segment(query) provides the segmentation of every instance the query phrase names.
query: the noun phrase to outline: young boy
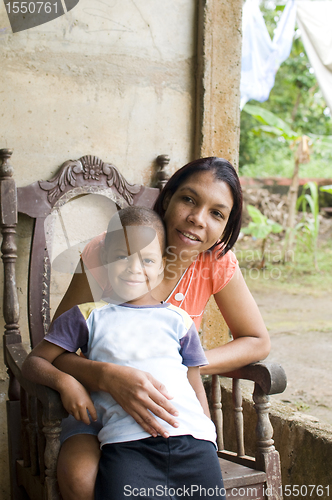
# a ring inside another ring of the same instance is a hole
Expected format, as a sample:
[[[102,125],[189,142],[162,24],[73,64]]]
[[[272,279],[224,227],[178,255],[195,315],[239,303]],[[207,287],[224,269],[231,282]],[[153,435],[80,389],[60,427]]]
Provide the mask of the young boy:
[[[23,366],[24,374],[30,380],[47,385],[59,391],[65,408],[79,420],[88,421],[87,409],[94,421],[98,416],[103,424],[98,436],[102,451],[95,493],[95,499],[117,500],[131,496],[149,498],[179,498],[187,496],[191,498],[224,498],[224,489],[215,447],[215,428],[209,417],[209,411],[198,367],[207,363],[195,327],[190,317],[182,310],[170,304],[157,302],[153,296],[153,290],[161,280],[164,268],[165,234],[163,222],[155,212],[142,207],[131,207],[119,211],[110,221],[105,241],[103,261],[113,292],[107,301],[76,306],[56,319],[44,340],[32,351]],[[106,392],[96,392],[89,395],[80,383],[52,365],[53,360],[65,351],[75,352],[79,347],[89,359],[132,367],[149,372],[166,387],[178,412],[176,428],[163,422],[168,432],[167,436],[152,437]],[[76,402],[83,397],[86,401],[86,411],[78,411]]]

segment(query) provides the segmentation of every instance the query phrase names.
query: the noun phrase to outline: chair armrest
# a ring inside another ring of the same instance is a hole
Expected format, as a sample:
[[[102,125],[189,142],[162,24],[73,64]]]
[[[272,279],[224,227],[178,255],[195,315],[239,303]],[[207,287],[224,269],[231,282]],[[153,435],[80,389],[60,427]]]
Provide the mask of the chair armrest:
[[[49,420],[60,420],[68,416],[67,412],[64,408],[62,404],[61,398],[58,392],[46,386],[28,381],[22,374],[22,366],[28,354],[24,347],[21,343],[6,345],[6,361],[10,369],[19,383],[28,394],[37,398],[42,404],[45,417]]]
[[[220,376],[225,376],[230,378],[250,380],[258,384],[266,395],[278,394],[283,392],[285,390],[287,383],[287,379],[286,374],[282,366],[276,363],[272,363],[256,362],[257,363],[250,364],[232,372],[225,374],[220,374]]]

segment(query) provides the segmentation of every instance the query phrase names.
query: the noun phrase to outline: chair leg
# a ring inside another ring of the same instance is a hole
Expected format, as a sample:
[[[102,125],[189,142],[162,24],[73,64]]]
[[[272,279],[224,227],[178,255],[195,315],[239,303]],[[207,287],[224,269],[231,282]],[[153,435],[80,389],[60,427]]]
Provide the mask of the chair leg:
[[[270,405],[269,400],[269,396],[264,393],[260,386],[256,382],[253,397],[255,410],[257,414],[257,423],[256,432],[257,438],[256,461],[256,466],[258,470],[265,471],[267,476],[266,485],[266,490],[265,494],[267,500],[283,500],[282,489],[281,470],[279,453],[275,450],[273,436],[273,429],[269,417],[269,411]]]
[[[57,462],[60,449],[61,420],[50,421],[46,418],[43,418],[43,432],[45,436],[46,443],[44,456],[45,476],[45,483],[46,493],[45,493],[47,500],[60,500],[60,494],[56,476]]]
[[[264,463],[264,468],[267,476],[266,483],[265,494],[267,500],[283,500],[280,459],[279,453],[275,449],[275,451],[268,453],[263,454],[262,459]]]
[[[7,411],[7,420],[8,436],[9,458],[10,481],[11,487],[11,500],[28,500],[28,497],[23,487],[19,487],[17,480],[16,465],[16,461],[22,459],[21,425],[20,401],[6,401]]]

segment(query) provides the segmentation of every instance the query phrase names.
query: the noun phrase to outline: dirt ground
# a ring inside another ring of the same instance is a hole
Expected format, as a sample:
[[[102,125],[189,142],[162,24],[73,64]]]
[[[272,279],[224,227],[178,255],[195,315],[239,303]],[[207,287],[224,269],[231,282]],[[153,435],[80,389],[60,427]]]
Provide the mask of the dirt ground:
[[[326,424],[332,425],[332,300],[331,293],[324,293],[312,295],[309,290],[296,293],[288,293],[279,289],[270,288],[267,290],[251,289],[258,304],[269,331],[272,345],[271,352],[266,360],[280,363],[286,371],[288,383],[285,393],[271,397],[272,401],[281,400],[292,408],[303,413],[308,419]]]

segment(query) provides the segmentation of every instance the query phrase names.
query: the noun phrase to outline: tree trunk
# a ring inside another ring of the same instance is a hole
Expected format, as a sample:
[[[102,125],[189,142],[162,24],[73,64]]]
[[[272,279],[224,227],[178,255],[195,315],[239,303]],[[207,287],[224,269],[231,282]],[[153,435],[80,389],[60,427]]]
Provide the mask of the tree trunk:
[[[294,231],[296,211],[296,203],[298,195],[299,181],[299,167],[300,163],[298,157],[296,155],[294,170],[291,183],[289,190],[288,196],[289,202],[289,206],[285,244],[284,254],[283,258],[284,262],[290,259],[289,254],[292,249],[294,240]]]

